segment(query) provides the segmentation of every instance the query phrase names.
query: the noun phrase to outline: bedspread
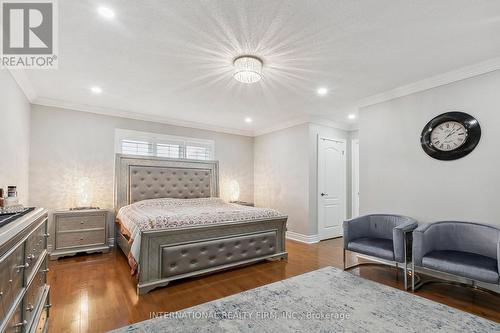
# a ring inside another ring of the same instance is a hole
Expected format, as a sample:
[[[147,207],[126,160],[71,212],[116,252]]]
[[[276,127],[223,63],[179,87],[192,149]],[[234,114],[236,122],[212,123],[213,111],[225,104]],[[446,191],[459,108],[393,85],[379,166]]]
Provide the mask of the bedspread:
[[[222,223],[233,223],[264,220],[267,219],[286,217],[274,209],[251,207],[228,203],[219,198],[176,199],[170,198],[163,198],[140,201],[135,203],[121,208],[118,213],[117,218],[120,224],[122,232],[130,236],[131,248],[129,255],[129,262],[134,273],[139,262],[140,246],[140,235],[142,231],[175,229]]]

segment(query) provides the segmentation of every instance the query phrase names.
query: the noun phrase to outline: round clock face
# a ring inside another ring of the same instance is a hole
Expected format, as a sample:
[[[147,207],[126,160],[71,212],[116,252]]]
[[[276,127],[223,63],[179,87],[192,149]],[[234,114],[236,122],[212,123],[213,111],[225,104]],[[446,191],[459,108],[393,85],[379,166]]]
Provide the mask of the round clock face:
[[[421,145],[424,151],[430,156],[439,160],[454,160],[465,156],[472,152],[480,141],[481,133],[481,128],[478,121],[470,115],[462,112],[447,112],[436,117],[429,121],[423,129],[421,136]]]
[[[460,147],[466,142],[467,136],[467,130],[464,125],[458,122],[454,121],[447,121],[442,123],[433,129],[430,136],[431,144],[437,149],[441,151],[450,151],[456,149]]]

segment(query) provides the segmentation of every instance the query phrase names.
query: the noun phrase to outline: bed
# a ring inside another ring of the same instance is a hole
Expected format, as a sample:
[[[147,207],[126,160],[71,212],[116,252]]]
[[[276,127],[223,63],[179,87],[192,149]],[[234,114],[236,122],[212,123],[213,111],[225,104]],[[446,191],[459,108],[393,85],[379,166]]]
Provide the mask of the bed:
[[[129,260],[132,272],[137,274],[137,294],[142,295],[158,287],[166,286],[171,281],[221,270],[265,260],[286,259],[285,238],[287,217],[271,209],[256,208],[226,203],[219,199],[218,161],[198,161],[135,156],[116,154],[115,208],[117,213],[116,235],[117,243]]]

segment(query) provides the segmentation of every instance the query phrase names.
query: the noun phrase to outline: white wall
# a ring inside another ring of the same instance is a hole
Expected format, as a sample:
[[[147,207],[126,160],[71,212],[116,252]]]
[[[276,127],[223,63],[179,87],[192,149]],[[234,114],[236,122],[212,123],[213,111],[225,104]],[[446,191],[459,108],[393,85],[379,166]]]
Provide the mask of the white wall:
[[[228,183],[233,179],[239,182],[241,191],[240,200],[253,201],[253,138],[155,123],[69,110],[33,105],[32,110],[32,123],[30,169],[30,200],[33,205],[54,209],[65,209],[75,205],[75,183],[81,177],[88,177],[92,180],[93,204],[105,208],[113,208],[113,202],[115,130],[117,128],[215,140],[215,157],[220,163],[221,197],[228,198]]]
[[[312,231],[309,225],[309,140],[308,123],[296,126],[256,137],[254,145],[255,194],[255,202],[257,206],[274,208],[288,215],[287,227],[289,231],[307,235]]]
[[[317,141],[318,135],[334,138],[347,139],[349,149],[350,139],[350,132],[312,123],[308,123],[256,137],[255,142],[255,201],[257,205],[278,209],[289,216],[287,227],[289,231],[307,236],[318,235],[317,220]],[[350,206],[350,180],[348,180],[348,192],[346,196],[348,211]],[[350,164],[347,164],[348,176],[350,175]],[[350,155],[348,150],[348,161]],[[346,212],[347,216],[351,213]]]
[[[360,139],[360,214],[380,212],[405,214],[417,218],[421,223],[448,219],[500,224],[500,206],[498,202],[498,193],[500,184],[500,103],[500,71],[490,73],[461,81],[361,109],[359,135]],[[430,119],[442,113],[454,110],[462,111],[477,117],[482,129],[482,135],[480,143],[472,153],[461,159],[453,161],[440,161],[433,159],[424,153],[420,145],[420,135],[423,128]]]
[[[5,69],[0,69],[0,186],[7,192],[7,186],[15,184],[18,188],[18,194],[20,203],[27,204],[28,198],[29,155],[30,149],[30,105],[28,101],[9,72]]]

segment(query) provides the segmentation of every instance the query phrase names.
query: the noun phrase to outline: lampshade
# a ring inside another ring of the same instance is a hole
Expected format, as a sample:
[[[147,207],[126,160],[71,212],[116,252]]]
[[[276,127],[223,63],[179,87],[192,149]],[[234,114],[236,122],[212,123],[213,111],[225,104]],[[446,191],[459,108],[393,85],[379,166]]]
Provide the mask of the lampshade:
[[[262,68],[263,64],[260,58],[252,56],[240,56],[234,60],[233,64],[235,69],[234,76],[235,79],[240,82],[249,84],[257,82],[262,78]]]

